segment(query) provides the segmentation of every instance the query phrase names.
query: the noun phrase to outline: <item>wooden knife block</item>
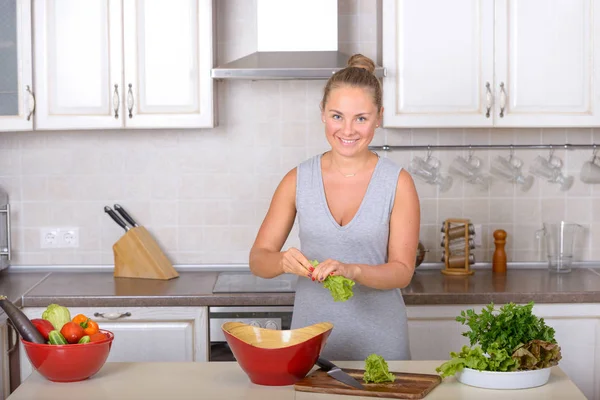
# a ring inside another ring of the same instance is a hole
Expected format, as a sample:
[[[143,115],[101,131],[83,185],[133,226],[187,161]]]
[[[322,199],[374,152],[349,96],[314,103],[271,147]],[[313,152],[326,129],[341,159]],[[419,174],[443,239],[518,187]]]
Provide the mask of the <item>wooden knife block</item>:
[[[114,258],[114,277],[138,278],[168,280],[180,276],[171,263],[147,230],[141,226],[129,229],[113,246]]]

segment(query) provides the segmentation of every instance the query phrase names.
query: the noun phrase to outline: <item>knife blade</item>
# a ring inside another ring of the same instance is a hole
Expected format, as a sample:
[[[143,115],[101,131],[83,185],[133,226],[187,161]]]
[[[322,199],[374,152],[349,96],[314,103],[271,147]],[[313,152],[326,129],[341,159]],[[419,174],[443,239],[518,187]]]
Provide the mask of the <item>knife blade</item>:
[[[130,225],[134,227],[138,227],[138,225],[134,219],[129,215],[123,207],[118,204],[114,204],[114,208]]]
[[[348,385],[358,389],[365,389],[363,385],[351,376],[345,372],[337,366],[329,361],[321,357],[319,357],[316,363],[320,368],[326,371],[328,375],[341,382]]]
[[[130,228],[130,227],[126,225],[124,221],[108,206],[104,206],[104,210],[113,220],[127,232]]]

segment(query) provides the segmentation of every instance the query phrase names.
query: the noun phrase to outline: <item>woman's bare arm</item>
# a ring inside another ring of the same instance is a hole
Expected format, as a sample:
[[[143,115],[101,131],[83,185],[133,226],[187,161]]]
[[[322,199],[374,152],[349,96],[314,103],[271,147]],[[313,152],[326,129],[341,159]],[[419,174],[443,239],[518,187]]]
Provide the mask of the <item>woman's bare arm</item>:
[[[268,211],[262,223],[250,253],[249,264],[251,272],[255,275],[264,278],[273,278],[285,272],[293,273],[307,277],[311,266],[299,250],[292,248],[284,252],[280,252],[290,233],[296,216],[295,198],[296,194],[296,168],[295,168],[287,173],[278,186],[274,194]]]

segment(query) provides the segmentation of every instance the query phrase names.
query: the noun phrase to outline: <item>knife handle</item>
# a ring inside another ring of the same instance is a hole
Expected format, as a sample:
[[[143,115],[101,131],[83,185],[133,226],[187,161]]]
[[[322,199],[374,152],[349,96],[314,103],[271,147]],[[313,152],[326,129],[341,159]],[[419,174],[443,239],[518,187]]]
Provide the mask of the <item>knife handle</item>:
[[[114,208],[128,223],[134,227],[138,227],[138,225],[132,217],[126,212],[124,208],[123,208],[118,204],[114,204]]]
[[[106,206],[105,205],[104,210],[117,224],[127,231],[130,229],[121,219],[110,207]]]
[[[329,361],[321,357],[319,357],[316,363],[318,366],[326,371],[329,371],[335,368],[337,368],[337,366]]]

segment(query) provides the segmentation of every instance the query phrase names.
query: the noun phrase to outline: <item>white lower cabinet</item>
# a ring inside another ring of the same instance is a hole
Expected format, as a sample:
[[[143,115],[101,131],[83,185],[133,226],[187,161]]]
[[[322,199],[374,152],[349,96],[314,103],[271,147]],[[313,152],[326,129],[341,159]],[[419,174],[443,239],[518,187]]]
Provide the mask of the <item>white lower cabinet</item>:
[[[206,307],[93,307],[87,308],[69,307],[72,317],[78,314],[83,314],[97,321],[101,329],[109,330],[116,335],[107,362],[201,362],[208,361],[208,315]],[[25,380],[33,370],[21,344],[20,346],[21,382]],[[23,308],[26,315],[30,318],[40,318],[45,307]]]
[[[600,304],[592,303],[575,303],[571,304],[536,304],[532,312],[556,330],[555,338],[561,347],[562,359],[558,365],[590,400],[600,400]],[[462,346],[469,344],[468,338],[461,335],[469,330],[468,326],[461,324],[455,320],[461,311],[472,308],[479,312],[486,305],[432,305],[430,306],[407,306],[411,355],[413,360],[448,360],[450,351],[459,352]]]

